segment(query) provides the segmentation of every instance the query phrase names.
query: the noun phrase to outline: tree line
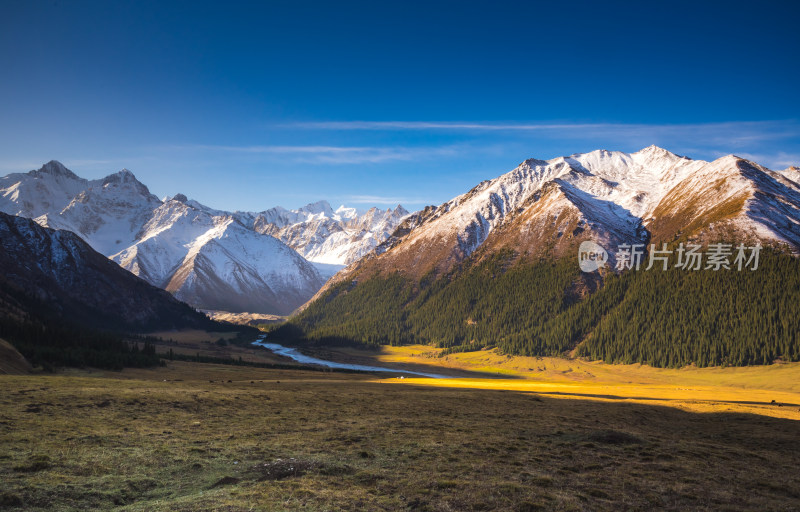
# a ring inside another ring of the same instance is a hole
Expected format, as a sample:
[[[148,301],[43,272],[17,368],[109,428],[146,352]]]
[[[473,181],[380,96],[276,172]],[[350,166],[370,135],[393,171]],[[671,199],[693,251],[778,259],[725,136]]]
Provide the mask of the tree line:
[[[417,283],[398,273],[338,284],[291,321],[275,329],[273,336],[304,339],[324,343],[357,343],[371,345],[432,344],[446,349],[448,353],[495,347],[508,354],[535,356],[555,356],[573,353],[581,357],[615,363],[645,363],[659,367],[767,364],[777,359],[800,361],[800,315],[796,314],[800,291],[800,260],[777,250],[763,249],[758,270],[728,271],[660,269],[605,273],[601,280],[592,274],[583,274],[571,258],[520,263],[512,251],[503,251],[481,262],[468,261],[443,277],[426,276]]]
[[[120,370],[125,367],[145,367],[158,365],[160,360],[151,341],[147,339],[137,340],[119,333],[105,331],[71,321],[24,292],[0,280],[0,337],[10,343],[33,365],[52,371],[58,367],[92,367],[104,369]]]

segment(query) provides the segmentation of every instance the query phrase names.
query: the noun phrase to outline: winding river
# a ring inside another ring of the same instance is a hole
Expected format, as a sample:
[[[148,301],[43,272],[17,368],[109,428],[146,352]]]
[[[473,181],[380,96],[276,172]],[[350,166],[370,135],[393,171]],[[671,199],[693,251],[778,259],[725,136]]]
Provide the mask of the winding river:
[[[407,375],[412,376],[419,376],[431,378],[446,378],[446,376],[433,373],[427,373],[375,366],[341,363],[320,359],[302,354],[297,349],[288,347],[275,343],[269,343],[265,341],[266,336],[260,336],[253,344],[267,349],[276,354],[290,358],[299,363],[317,365],[330,368],[352,370],[370,372],[386,372],[402,374],[401,377]]]

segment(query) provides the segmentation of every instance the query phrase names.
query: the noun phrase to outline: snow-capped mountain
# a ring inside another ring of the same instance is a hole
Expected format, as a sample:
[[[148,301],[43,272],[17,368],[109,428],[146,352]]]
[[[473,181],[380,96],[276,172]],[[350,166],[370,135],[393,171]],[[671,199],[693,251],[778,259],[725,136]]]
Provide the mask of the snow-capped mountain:
[[[400,271],[417,278],[431,271],[444,272],[482,248],[482,254],[490,254],[502,248],[511,248],[522,257],[574,255],[577,243],[591,239],[610,249],[624,243],[670,242],[680,236],[696,239],[710,239],[727,233],[741,240],[759,240],[769,243],[788,244],[796,253],[800,248],[800,187],[797,170],[774,171],[732,155],[709,162],[682,157],[653,145],[635,153],[601,150],[543,161],[531,158],[500,177],[482,182],[470,191],[436,207],[429,207],[406,218],[391,237],[374,252],[346,271],[337,275],[330,285],[361,271]]]
[[[143,228],[139,239],[131,246],[110,257],[120,265],[150,282],[166,289],[182,300],[206,309],[230,311],[287,314],[310,297],[325,282],[316,269],[293,250],[273,237],[258,233],[246,227],[229,214],[214,211],[178,195],[159,205]]]
[[[132,244],[153,211],[161,202],[126,169],[98,180],[87,180],[80,178],[58,162],[52,160],[38,170],[23,174],[12,174],[0,179],[0,212],[32,218],[45,227],[72,231],[80,235],[96,250],[106,255],[114,254]]]
[[[274,236],[293,248],[311,262],[329,265],[335,268],[341,268],[356,261],[371,251],[390,236],[394,229],[409,213],[400,204],[394,209],[380,210],[373,207],[361,215],[356,209],[341,206],[334,211],[327,201],[320,201],[296,210],[288,210],[278,207],[256,214],[239,214],[238,218],[244,222],[252,225],[256,231]]]
[[[0,179],[0,210],[10,214],[33,218],[52,212],[60,212],[71,202],[74,197],[91,186],[90,182],[79,177],[56,161],[50,161],[41,168],[27,173],[13,173]]]
[[[181,194],[160,200],[127,169],[102,179],[88,180],[79,177],[58,162],[50,161],[39,170],[0,177],[0,211],[34,219],[42,226],[72,231],[88,242],[92,247],[150,283],[168,290],[177,297],[199,308],[240,312],[287,314],[303,303],[321,287],[328,276],[374,248],[387,237],[407,213],[402,207],[384,212],[373,209],[360,216],[355,209],[342,206],[335,211],[324,200],[294,211],[278,207],[258,213],[240,212],[231,213],[210,208]]]

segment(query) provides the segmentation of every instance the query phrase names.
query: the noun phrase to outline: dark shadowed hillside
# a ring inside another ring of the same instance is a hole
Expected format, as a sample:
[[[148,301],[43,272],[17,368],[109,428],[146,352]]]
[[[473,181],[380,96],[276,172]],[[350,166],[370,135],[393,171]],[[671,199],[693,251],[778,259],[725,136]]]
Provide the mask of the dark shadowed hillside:
[[[34,365],[51,366],[89,366],[116,368],[157,364],[158,360],[153,346],[146,342],[143,348],[124,340],[123,334],[168,329],[193,328],[221,330],[225,328],[174,298],[168,293],[145,282],[93,250],[74,233],[41,227],[32,220],[0,213],[0,336],[10,342]]]
[[[141,331],[146,330],[191,327],[201,328],[211,326],[212,322],[189,306],[173,298],[170,294],[143,281],[92,249],[76,235],[67,231],[44,228],[29,219],[0,213],[0,267],[4,270],[0,279],[0,306],[4,315],[20,314],[18,309],[38,304],[38,315],[60,318],[70,322],[111,330]]]

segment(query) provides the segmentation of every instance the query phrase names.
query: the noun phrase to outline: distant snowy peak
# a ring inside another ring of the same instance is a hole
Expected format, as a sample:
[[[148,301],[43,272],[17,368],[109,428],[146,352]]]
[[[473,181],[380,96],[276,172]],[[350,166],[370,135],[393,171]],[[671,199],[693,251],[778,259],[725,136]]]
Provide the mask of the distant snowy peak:
[[[275,238],[257,233],[240,222],[233,215],[208,208],[181,195],[177,195],[154,209],[134,244],[111,257],[120,265],[150,282],[166,289],[182,300],[206,309],[219,309],[229,311],[287,314],[307,300],[324,282],[318,271],[296,252]]]
[[[213,216],[231,216],[231,213],[209,207],[195,200],[188,198],[185,194],[179,193],[170,198],[168,197],[162,200],[163,204],[172,201],[179,203],[196,210],[201,211]]]
[[[334,214],[343,220],[347,220],[355,218],[360,214],[356,208],[348,207],[341,205],[335,210]]]
[[[329,202],[322,200],[291,210],[278,206],[257,213],[243,212],[236,213],[242,220],[249,220],[260,227],[269,224],[274,228],[281,228],[300,223],[324,220],[330,220],[339,223],[358,218],[363,214],[358,209],[341,205],[334,211]]]
[[[331,206],[327,201],[322,200],[317,202],[310,203],[297,211],[309,214],[311,217],[318,216],[330,218],[334,217],[334,212]]]
[[[311,262],[333,266],[343,267],[354,262],[368,253],[389,237],[395,228],[409,213],[400,204],[394,209],[381,210],[374,207],[361,214],[356,208],[341,206],[334,211],[327,201],[319,201],[294,210],[277,207],[258,213],[235,213],[235,217],[244,224],[251,226],[257,232],[274,236],[294,249]]]
[[[33,218],[43,226],[70,230],[79,234],[97,250],[109,256],[134,252],[135,241],[150,238],[166,229],[163,224],[164,216],[177,222],[185,207],[212,217],[232,219],[245,227],[263,235],[271,235],[288,244],[302,255],[316,262],[341,266],[351,263],[385,240],[408,211],[400,207],[384,211],[373,208],[365,212],[343,205],[334,210],[326,200],[313,202],[295,210],[288,210],[279,206],[260,212],[228,212],[211,208],[180,193],[159,200],[127,168],[98,180],[86,180],[79,177],[58,161],[50,161],[39,169],[28,173],[8,175],[0,180],[0,211]]]
[[[785,177],[791,180],[796,184],[800,185],[800,168],[792,166],[781,172]]]
[[[0,178],[0,211],[11,214],[34,218],[47,214],[56,214],[66,207],[77,194],[88,188],[90,182],[77,176],[57,161],[50,161],[39,169],[24,173],[16,173]]]
[[[0,210],[33,218],[43,226],[69,230],[78,234],[98,251],[107,255],[115,252],[130,244],[150,213],[160,202],[127,168],[104,178],[90,181],[80,178],[57,161],[51,161],[38,170],[23,174],[10,175],[2,179],[17,194],[3,195],[9,201],[0,205]]]
[[[55,160],[51,160],[45,164],[37,171],[32,171],[28,174],[37,175],[46,174],[51,176],[60,177],[76,180],[81,180],[78,176],[68,169],[60,162]]]

